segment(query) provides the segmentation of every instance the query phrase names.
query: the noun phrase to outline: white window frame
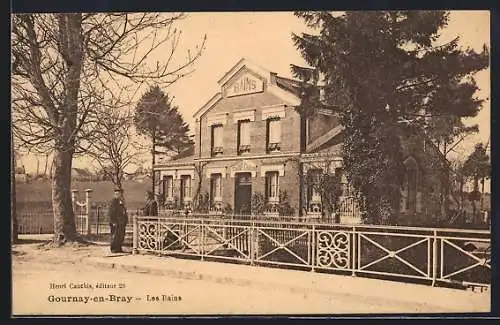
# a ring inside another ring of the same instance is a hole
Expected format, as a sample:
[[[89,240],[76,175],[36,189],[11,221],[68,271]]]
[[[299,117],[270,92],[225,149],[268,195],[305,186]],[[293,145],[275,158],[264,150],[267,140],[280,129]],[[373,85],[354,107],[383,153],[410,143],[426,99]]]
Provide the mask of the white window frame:
[[[219,173],[214,173],[210,175],[210,196],[213,201],[216,202],[222,201],[222,175]],[[220,193],[217,193],[217,188],[215,183],[215,188],[214,183],[213,185],[214,180],[218,180],[219,185],[218,188],[218,192]]]
[[[242,120],[238,121],[237,129],[238,135],[237,135],[239,140],[238,142],[238,146],[237,151],[238,149],[238,154],[240,154],[244,152],[249,152],[251,149],[251,127],[252,125],[250,120]],[[246,124],[247,129],[248,143],[243,144],[242,141],[242,137],[241,126],[243,125]]]
[[[267,181],[266,182],[266,197],[268,201],[275,201],[279,200],[279,172],[275,170],[269,170],[271,171],[267,171],[265,176]],[[272,179],[275,179],[276,183],[275,188],[275,190],[273,194],[272,187]]]
[[[183,201],[191,201],[192,199],[192,183],[193,179],[192,175],[186,174],[182,174],[181,176],[180,174],[181,186],[181,192],[183,197]],[[182,180],[185,179],[189,179],[189,187],[186,186],[186,182]],[[189,188],[189,193],[185,193],[187,192],[187,188]]]
[[[223,153],[224,139],[224,125],[222,124],[215,124],[213,125],[212,125],[210,130],[211,142],[211,154],[214,155],[221,154]],[[220,139],[217,139],[219,143],[216,144],[215,129],[219,129],[221,130],[216,132],[220,132]]]
[[[164,192],[165,198],[173,198],[173,195],[174,179],[173,175],[164,175],[165,179],[165,193]],[[170,180],[170,194],[169,192],[169,188],[168,186]]]

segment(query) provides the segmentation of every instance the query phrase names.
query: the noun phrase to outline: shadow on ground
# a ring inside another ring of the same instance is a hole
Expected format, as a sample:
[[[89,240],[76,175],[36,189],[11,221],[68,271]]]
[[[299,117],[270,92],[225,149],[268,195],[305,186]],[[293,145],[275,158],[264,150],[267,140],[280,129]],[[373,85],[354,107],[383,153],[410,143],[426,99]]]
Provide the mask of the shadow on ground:
[[[13,243],[14,245],[37,244],[46,244],[51,242],[51,240],[47,239],[23,239],[19,238],[15,243]]]

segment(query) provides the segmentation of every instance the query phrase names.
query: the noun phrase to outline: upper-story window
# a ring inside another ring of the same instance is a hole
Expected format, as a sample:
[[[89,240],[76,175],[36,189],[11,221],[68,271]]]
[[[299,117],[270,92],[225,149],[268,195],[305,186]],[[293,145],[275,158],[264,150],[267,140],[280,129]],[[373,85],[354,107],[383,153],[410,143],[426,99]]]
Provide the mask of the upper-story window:
[[[240,120],[242,121],[238,121],[238,154],[242,154],[245,153],[250,152],[251,147],[250,136],[250,120]]]
[[[267,131],[268,129],[267,135],[268,133],[267,140],[267,152],[275,152],[280,151],[281,139],[281,122],[280,118],[270,118],[268,119],[267,120]]]
[[[218,125],[213,125],[211,128],[211,138],[212,136],[211,150],[212,156],[222,155],[223,151],[223,125],[221,124],[216,124]]]

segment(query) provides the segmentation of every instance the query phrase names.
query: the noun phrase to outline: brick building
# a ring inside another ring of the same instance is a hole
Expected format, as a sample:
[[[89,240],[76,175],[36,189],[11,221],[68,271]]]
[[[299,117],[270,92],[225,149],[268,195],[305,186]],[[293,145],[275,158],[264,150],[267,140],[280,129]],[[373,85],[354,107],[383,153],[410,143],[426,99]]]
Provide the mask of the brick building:
[[[196,194],[208,196],[212,214],[228,208],[235,214],[246,214],[251,212],[251,199],[253,194],[261,194],[267,202],[266,213],[275,213],[285,192],[293,214],[308,217],[317,217],[323,213],[324,208],[319,193],[304,181],[308,173],[327,170],[332,173],[342,173],[341,147],[342,143],[342,129],[333,113],[324,110],[311,119],[301,118],[294,108],[301,103],[297,95],[298,83],[257,66],[245,59],[241,60],[219,80],[220,91],[195,113],[195,146],[166,163],[154,165],[156,176],[161,182],[159,189],[165,199],[166,206],[190,207]],[[407,189],[403,189],[402,213],[422,213],[422,194],[424,187],[417,177],[418,161],[410,152],[406,161],[409,172]],[[341,222],[358,222],[357,201],[351,196],[345,177],[341,177],[343,191],[337,211],[341,217]]]

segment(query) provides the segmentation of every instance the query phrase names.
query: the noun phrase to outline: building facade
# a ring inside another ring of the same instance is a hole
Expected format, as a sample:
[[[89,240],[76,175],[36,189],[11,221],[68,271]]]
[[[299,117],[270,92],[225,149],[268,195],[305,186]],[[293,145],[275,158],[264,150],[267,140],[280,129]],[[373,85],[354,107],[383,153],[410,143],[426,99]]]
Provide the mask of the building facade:
[[[288,209],[286,214],[310,218],[325,217],[324,198],[310,180],[312,174],[328,173],[340,175],[341,191],[339,200],[335,211],[328,211],[329,216],[335,212],[343,223],[356,223],[360,221],[357,201],[350,191],[342,170],[341,146],[342,142],[342,128],[333,112],[322,111],[313,118],[302,118],[295,108],[301,103],[298,94],[299,84],[293,80],[281,77],[274,73],[257,66],[245,59],[241,60],[219,80],[220,91],[195,113],[195,143],[193,148],[167,162],[154,166],[156,178],[160,180],[159,190],[167,207],[176,208],[190,208],[195,197],[204,197],[208,202],[209,213],[231,212],[237,214],[255,213],[255,202],[252,208],[252,197],[259,196],[264,205],[264,213],[277,215],[285,202]],[[417,183],[418,163],[411,156],[406,161],[410,175],[408,188],[402,190],[404,212],[422,212],[422,186]]]

